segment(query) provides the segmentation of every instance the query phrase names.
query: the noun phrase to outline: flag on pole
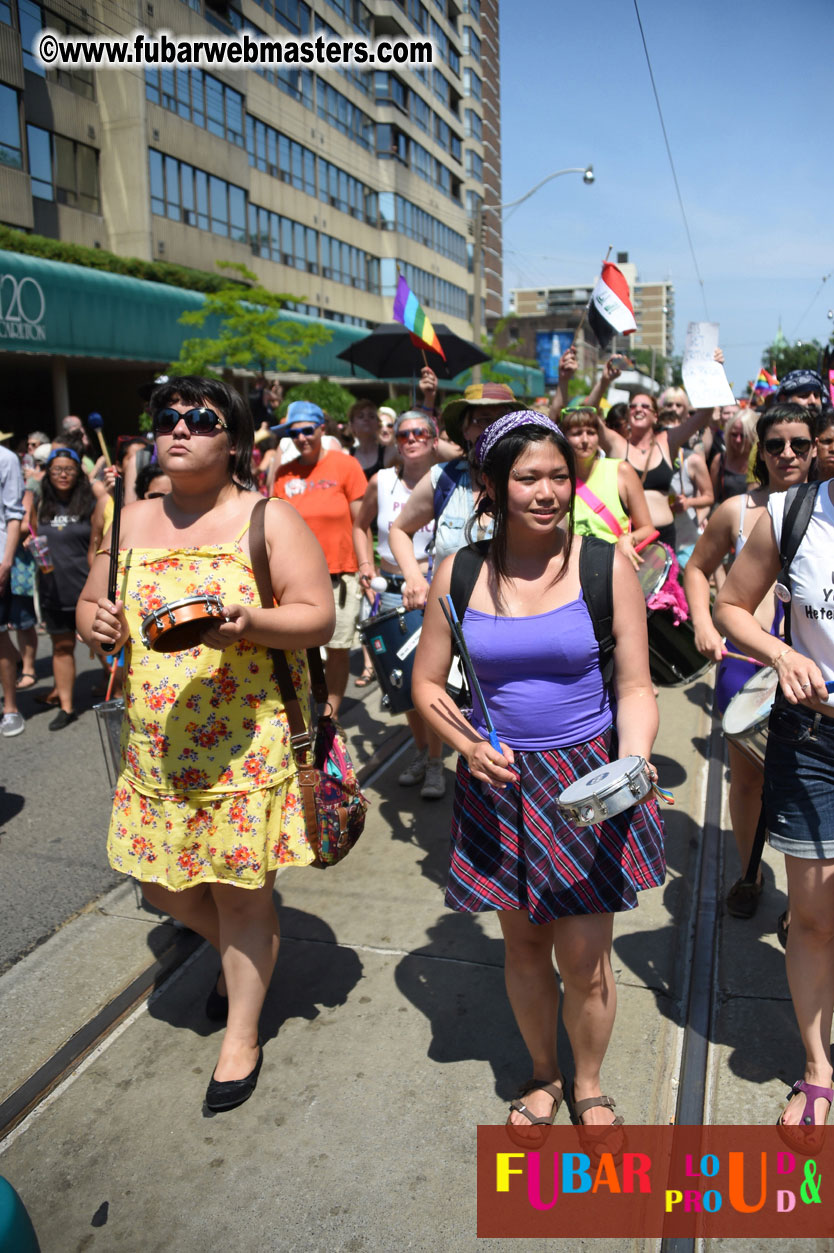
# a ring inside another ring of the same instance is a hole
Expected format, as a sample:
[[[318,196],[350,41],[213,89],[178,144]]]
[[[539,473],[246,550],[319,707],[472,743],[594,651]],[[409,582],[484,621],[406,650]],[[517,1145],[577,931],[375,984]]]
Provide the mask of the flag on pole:
[[[770,373],[762,368],[759,373],[753,385],[753,390],[762,395],[768,395],[774,393],[778,387],[778,379],[775,373]]]
[[[588,323],[602,351],[606,353],[615,334],[627,335],[635,332],[637,328],[627,282],[624,276],[615,264],[605,261],[591,296],[587,315]]]
[[[446,361],[445,354],[431,322],[404,278],[400,274],[395,297],[393,312],[394,319],[404,325],[411,334],[413,342],[419,347],[425,346],[438,354]]]

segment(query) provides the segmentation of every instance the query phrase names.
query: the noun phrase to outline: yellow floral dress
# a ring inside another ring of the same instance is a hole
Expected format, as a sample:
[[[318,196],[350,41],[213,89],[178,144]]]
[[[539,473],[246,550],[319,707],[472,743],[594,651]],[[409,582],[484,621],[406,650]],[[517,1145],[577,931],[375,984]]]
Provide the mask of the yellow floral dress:
[[[264,884],[266,873],[284,864],[308,865],[315,859],[307,839],[287,721],[268,650],[243,639],[219,651],[202,646],[169,654],[148,650],[141,641],[140,626],[145,616],[160,605],[203,593],[219,595],[224,604],[261,604],[250,565],[238,538],[235,543],[177,550],[132,549],[119,554],[119,587],[130,629],[130,640],[126,647],[121,763],[108,837],[109,864],[132,877],[178,891],[202,883],[223,882],[254,889]],[[286,653],[295,683],[303,691],[309,689],[306,656],[300,651]]]

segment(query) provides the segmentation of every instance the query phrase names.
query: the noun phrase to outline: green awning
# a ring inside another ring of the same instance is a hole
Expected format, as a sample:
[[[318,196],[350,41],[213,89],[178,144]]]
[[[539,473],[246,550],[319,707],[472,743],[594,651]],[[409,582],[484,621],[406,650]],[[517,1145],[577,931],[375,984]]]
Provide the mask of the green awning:
[[[213,338],[219,330],[211,318],[202,329],[179,325],[181,313],[201,307],[205,298],[202,293],[81,266],[0,250],[0,354],[6,352],[161,364],[177,359],[183,341],[201,333]],[[359,368],[354,372],[338,356],[346,347],[369,334],[368,330],[328,320],[281,311],[278,316],[283,320],[325,326],[330,333],[330,341],[314,347],[306,359],[303,372],[338,379],[370,379],[374,377]],[[544,391],[544,377],[541,369],[500,361],[493,368],[507,378],[516,395],[536,396]],[[468,371],[452,381],[441,381],[442,390],[460,391],[471,380]],[[390,381],[411,384],[411,378]]]

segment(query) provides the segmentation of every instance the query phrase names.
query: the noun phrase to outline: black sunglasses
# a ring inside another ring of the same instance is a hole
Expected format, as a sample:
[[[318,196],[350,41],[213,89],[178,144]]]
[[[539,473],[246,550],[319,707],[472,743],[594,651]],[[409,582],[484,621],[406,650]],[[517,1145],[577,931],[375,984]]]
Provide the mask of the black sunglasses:
[[[812,445],[812,439],[804,437],[795,437],[788,440],[781,438],[775,437],[764,440],[763,447],[768,454],[775,457],[783,453],[786,443],[789,443],[792,451],[798,457],[805,457],[809,452]]]
[[[318,429],[318,426],[308,426],[291,430],[290,435],[292,439],[296,439],[300,437],[312,437]]]
[[[161,409],[153,417],[153,435],[167,435],[172,433],[180,421],[184,420],[190,433],[195,434],[209,434],[216,429],[228,431],[228,426],[220,415],[208,408],[203,407],[192,409],[182,413],[172,408]]]

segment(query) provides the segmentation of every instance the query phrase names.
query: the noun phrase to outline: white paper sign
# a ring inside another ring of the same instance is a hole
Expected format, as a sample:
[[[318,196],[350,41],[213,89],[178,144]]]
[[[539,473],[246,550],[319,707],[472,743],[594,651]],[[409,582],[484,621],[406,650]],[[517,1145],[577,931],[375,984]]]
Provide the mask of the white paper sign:
[[[714,360],[714,352],[718,344],[719,324],[708,322],[690,322],[688,326],[682,368],[683,384],[693,408],[706,408],[734,403],[734,396],[726,378],[723,366]]]

